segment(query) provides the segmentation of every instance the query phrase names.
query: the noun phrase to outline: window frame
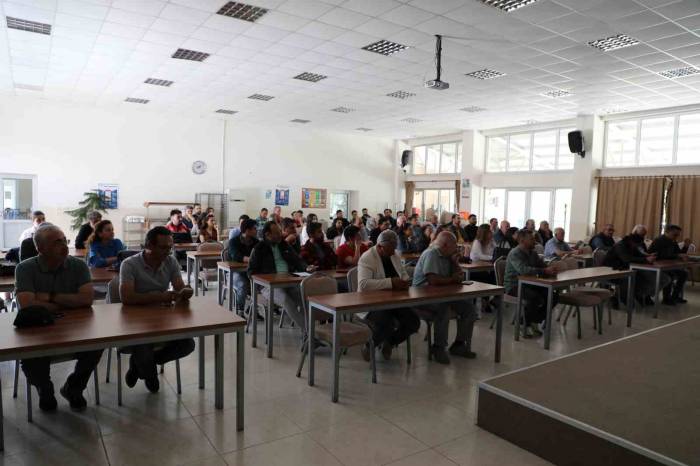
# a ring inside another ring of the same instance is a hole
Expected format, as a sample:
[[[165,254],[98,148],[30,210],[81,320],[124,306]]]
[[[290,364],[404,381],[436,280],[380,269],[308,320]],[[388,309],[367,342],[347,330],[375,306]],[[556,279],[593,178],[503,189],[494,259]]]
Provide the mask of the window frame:
[[[504,133],[492,134],[485,136],[484,152],[484,169],[486,173],[495,174],[514,173],[512,174],[533,173],[538,174],[552,172],[560,172],[573,171],[574,168],[559,168],[562,145],[562,140],[561,136],[562,130],[570,129],[570,125],[553,127],[534,130],[508,132]],[[550,169],[533,169],[534,153],[535,149],[534,142],[536,133],[546,133],[554,131],[556,134],[556,147],[554,168]],[[528,169],[516,171],[510,170],[510,145],[511,136],[523,135],[524,134],[530,135],[529,150]],[[501,138],[505,138],[505,144],[506,148],[505,157],[505,169],[502,171],[489,170],[489,148],[491,139],[496,137]]]
[[[411,147],[413,154],[411,161],[411,175],[418,176],[430,176],[453,175],[461,175],[461,170],[457,172],[457,168],[462,166],[462,140],[447,140],[449,141],[444,141],[429,143],[417,144]],[[443,145],[455,144],[455,166],[454,171],[448,172],[443,172],[442,170],[444,153]],[[427,152],[427,148],[431,146],[439,146],[438,173],[428,173]],[[425,147],[425,173],[415,173],[415,166],[414,159],[417,148]]]

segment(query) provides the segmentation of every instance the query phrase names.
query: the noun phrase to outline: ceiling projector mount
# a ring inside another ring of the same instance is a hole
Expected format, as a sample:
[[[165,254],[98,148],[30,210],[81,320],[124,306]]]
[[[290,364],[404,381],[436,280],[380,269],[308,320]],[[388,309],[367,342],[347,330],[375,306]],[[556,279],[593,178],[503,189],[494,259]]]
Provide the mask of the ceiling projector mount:
[[[441,81],[441,64],[442,42],[442,35],[436,35],[436,54],[435,58],[436,68],[436,78],[425,82],[424,86],[429,89],[441,90],[445,90],[449,88],[449,83]]]

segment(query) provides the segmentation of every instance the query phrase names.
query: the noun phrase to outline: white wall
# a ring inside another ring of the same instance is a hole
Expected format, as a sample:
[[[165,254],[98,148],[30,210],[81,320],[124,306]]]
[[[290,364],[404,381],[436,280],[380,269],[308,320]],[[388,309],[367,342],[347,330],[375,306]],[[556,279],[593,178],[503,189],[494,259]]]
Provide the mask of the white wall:
[[[33,208],[45,211],[48,220],[64,228],[68,234],[70,220],[62,211],[75,207],[85,191],[96,188],[99,182],[118,184],[120,189],[119,209],[108,214],[120,235],[122,216],[131,214],[144,215],[143,202],[148,201],[193,202],[196,192],[222,192],[227,188],[243,188],[258,191],[283,183],[292,187],[290,209],[299,208],[301,186],[358,191],[359,205],[352,208],[368,207],[373,210],[393,201],[393,140],[316,131],[312,129],[256,127],[228,123],[224,142],[224,121],[216,119],[192,118],[157,113],[128,104],[112,109],[12,97],[0,101],[0,172],[37,175],[38,192]],[[204,175],[193,175],[191,165],[194,160],[204,160],[209,167]],[[267,202],[249,196],[248,210],[251,215]]]

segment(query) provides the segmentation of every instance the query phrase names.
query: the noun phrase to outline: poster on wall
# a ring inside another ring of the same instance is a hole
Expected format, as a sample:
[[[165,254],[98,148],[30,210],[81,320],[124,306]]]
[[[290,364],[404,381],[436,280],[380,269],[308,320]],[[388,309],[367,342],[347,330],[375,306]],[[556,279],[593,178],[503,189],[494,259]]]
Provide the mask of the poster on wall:
[[[287,187],[277,187],[275,190],[275,206],[289,206],[289,199],[290,189]]]
[[[101,201],[103,208],[108,209],[118,209],[118,185],[114,184],[100,183],[98,185],[98,191]]]
[[[307,188],[302,188],[302,208],[311,209],[327,209],[327,189]]]

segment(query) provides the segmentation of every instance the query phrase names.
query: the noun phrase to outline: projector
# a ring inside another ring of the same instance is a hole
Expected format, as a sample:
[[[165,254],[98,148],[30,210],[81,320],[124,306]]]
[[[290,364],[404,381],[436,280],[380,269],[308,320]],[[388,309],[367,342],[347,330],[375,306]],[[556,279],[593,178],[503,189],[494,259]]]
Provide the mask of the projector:
[[[445,90],[449,88],[449,83],[436,79],[434,80],[430,80],[425,82],[424,85],[425,88],[439,90]]]

